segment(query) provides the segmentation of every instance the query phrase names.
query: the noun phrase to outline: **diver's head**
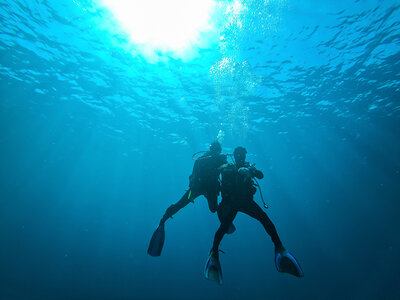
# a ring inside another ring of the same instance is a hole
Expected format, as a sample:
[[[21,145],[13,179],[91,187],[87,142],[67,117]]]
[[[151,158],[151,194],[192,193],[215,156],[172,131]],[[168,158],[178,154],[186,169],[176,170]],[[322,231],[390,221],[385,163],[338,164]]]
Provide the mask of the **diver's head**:
[[[221,153],[222,149],[221,145],[220,145],[219,141],[216,140],[214,141],[210,144],[209,149],[211,155],[217,155]]]
[[[238,146],[240,147],[236,147],[233,153],[235,161],[236,164],[240,166],[244,164],[246,157],[247,151],[244,147]]]

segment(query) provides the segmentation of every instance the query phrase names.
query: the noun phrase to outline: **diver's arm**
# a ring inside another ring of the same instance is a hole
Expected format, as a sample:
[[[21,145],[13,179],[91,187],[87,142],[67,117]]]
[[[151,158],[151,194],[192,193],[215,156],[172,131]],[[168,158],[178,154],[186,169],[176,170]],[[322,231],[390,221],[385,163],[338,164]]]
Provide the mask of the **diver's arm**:
[[[262,171],[261,171],[257,169],[256,169],[254,165],[252,165],[251,164],[250,169],[254,178],[255,176],[258,179],[263,179],[264,175],[263,175]]]
[[[263,179],[264,175],[263,175],[262,171],[255,169],[254,176],[259,179]]]

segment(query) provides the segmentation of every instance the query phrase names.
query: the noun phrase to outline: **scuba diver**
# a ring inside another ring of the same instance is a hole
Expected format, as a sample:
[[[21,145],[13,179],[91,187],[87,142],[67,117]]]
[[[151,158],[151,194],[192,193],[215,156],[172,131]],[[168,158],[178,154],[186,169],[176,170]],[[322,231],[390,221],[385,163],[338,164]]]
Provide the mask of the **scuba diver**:
[[[261,179],[264,177],[263,173],[252,165],[245,161],[247,152],[245,148],[241,147],[237,147],[234,151],[234,163],[226,164],[220,167],[221,178],[221,188],[222,200],[218,208],[218,212],[221,223],[215,235],[212,248],[207,261],[204,274],[207,279],[215,281],[222,285],[222,273],[219,258],[219,246],[223,237],[227,232],[238,212],[242,212],[259,221],[263,226],[271,238],[275,246],[275,264],[278,271],[288,273],[298,277],[303,277],[304,274],[297,260],[284,248],[274,225],[267,215],[262,209],[254,200],[254,195],[257,190],[258,183],[256,178]],[[263,206],[267,207],[265,202]]]
[[[148,250],[148,254],[152,256],[160,256],[164,242],[165,236],[164,226],[165,222],[180,210],[201,195],[205,196],[208,202],[209,209],[213,213],[217,212],[218,204],[217,200],[220,192],[219,173],[219,167],[227,163],[226,155],[220,153],[222,149],[220,143],[217,141],[213,141],[209,147],[209,151],[205,151],[203,155],[196,159],[194,165],[192,173],[189,177],[189,188],[177,203],[173,204],[167,209],[151,239]],[[234,232],[233,223],[229,231]],[[194,156],[199,153],[199,152],[194,154]]]

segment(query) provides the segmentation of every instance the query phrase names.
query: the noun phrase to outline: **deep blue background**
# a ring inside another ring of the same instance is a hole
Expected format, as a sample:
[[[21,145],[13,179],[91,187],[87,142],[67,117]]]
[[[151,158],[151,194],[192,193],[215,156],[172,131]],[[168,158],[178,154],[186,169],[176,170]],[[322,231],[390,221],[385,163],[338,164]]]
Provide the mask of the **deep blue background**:
[[[243,28],[222,18],[216,23],[225,40],[197,49],[198,56],[189,61],[165,56],[158,62],[149,62],[140,54],[133,54],[125,36],[101,25],[110,15],[90,1],[64,2],[9,1],[0,3],[1,28],[0,49],[0,299],[400,299],[400,240],[398,231],[400,224],[400,137],[399,46],[400,8],[394,1],[308,2],[241,1],[248,9],[236,18],[242,22]],[[166,223],[166,245],[160,258],[151,258],[146,252],[150,237],[167,207],[181,197],[187,187],[194,152],[205,150],[221,130],[223,151],[229,153],[240,144],[248,149],[248,159],[264,172],[265,177],[261,182],[264,196],[271,207],[266,211],[274,222],[285,245],[301,262],[306,276],[300,279],[276,272],[273,260],[273,245],[260,224],[240,213],[235,221],[237,232],[223,239],[221,247],[227,254],[220,254],[225,284],[221,287],[203,278],[203,269],[219,219],[209,212],[204,198],[199,198]]]

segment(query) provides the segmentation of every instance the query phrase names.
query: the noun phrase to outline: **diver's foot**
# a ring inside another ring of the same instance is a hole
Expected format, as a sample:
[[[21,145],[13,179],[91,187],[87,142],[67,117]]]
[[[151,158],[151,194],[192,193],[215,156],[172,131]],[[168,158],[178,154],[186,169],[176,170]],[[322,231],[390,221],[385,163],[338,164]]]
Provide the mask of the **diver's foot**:
[[[211,256],[215,259],[219,259],[219,250],[217,250],[211,249],[209,253],[209,256]]]
[[[275,245],[275,254],[279,252],[281,252],[285,251],[285,249],[283,245],[281,244],[277,245]]]

